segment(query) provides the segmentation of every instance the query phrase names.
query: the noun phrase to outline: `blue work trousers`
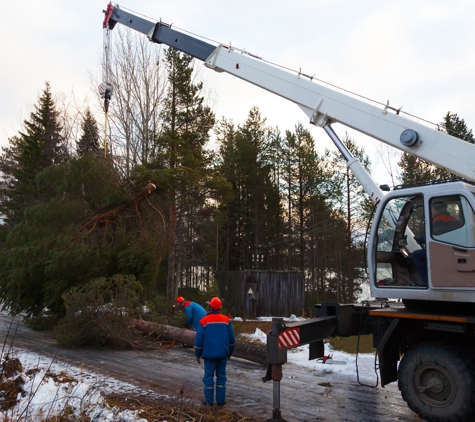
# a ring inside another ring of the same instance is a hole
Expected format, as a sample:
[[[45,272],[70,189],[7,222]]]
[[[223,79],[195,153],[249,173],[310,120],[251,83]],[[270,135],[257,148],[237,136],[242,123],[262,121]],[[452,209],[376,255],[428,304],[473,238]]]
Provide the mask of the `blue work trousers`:
[[[225,403],[226,395],[226,372],[227,358],[221,358],[219,359],[204,359],[204,366],[205,374],[202,380],[204,385],[204,396],[206,404],[212,405],[214,401],[214,393],[215,383],[214,378],[216,375],[216,401],[219,406]]]

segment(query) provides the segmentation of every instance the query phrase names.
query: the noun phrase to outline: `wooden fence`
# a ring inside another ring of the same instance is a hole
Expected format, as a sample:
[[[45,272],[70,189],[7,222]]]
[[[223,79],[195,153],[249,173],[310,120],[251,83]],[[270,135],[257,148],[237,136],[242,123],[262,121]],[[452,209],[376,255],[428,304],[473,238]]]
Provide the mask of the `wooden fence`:
[[[304,309],[304,274],[300,272],[246,270],[242,271],[218,271],[216,276],[225,309],[234,316],[252,317],[265,316],[278,316],[287,317],[293,314],[300,316]]]

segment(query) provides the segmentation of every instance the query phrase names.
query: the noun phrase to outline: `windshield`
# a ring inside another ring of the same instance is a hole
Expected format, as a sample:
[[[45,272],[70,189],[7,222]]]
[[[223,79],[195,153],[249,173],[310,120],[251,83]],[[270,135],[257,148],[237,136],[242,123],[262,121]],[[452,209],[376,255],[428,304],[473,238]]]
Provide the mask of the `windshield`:
[[[386,205],[378,225],[378,234],[377,251],[382,252],[392,252],[396,246],[395,239],[402,239],[408,236],[408,234],[412,237],[424,234],[424,215],[422,203],[422,196],[406,196],[391,199]]]

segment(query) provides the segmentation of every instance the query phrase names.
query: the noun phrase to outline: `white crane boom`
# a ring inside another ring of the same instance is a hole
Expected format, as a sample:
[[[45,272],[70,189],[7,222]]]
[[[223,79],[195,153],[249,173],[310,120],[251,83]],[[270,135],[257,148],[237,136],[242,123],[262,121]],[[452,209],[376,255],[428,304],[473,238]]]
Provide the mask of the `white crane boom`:
[[[311,123],[321,127],[337,122],[440,167],[469,180],[475,180],[475,146],[469,143],[397,114],[388,111],[388,108],[381,108],[311,80],[306,77],[276,67],[254,57],[221,45],[211,55],[205,62],[206,66],[217,71],[224,71],[296,103],[309,118]]]
[[[295,103],[305,112],[311,123],[324,128],[336,122],[365,134],[384,143],[415,156],[468,180],[475,180],[475,145],[469,143],[411,119],[402,116],[389,107],[380,107],[324,85],[301,73],[294,73],[280,68],[244,51],[223,45],[215,46],[194,37],[175,30],[162,22],[154,23],[113,6],[109,3],[104,24],[112,29],[117,22],[147,35],[151,41],[168,45],[203,61],[207,67],[219,72],[226,72]],[[376,185],[368,190],[367,183],[365,187],[372,198],[381,194]]]

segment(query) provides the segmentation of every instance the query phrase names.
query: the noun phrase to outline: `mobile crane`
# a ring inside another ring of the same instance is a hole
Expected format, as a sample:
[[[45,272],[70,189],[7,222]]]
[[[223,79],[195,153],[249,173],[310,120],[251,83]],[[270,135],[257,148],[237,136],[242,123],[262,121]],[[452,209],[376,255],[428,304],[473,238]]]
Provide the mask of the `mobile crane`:
[[[403,398],[411,409],[430,422],[472,421],[475,407],[475,145],[471,144],[401,115],[399,110],[389,106],[380,107],[324,85],[301,73],[293,73],[263,61],[260,57],[227,45],[216,46],[177,30],[162,22],[152,22],[109,3],[102,26],[111,30],[119,23],[146,35],[152,42],[164,44],[204,62],[206,67],[217,72],[225,72],[296,103],[309,118],[310,123],[324,129],[343,155],[350,168],[377,206],[368,243],[367,263],[371,295],[376,300],[355,304],[323,303],[313,306],[313,318],[302,322],[286,323],[280,318],[274,318],[271,332],[267,336],[268,369],[264,381],[273,380],[273,420],[282,420],[280,409],[280,383],[288,349],[309,343],[309,360],[324,356],[323,340],[330,337],[372,334],[379,361],[381,386],[397,381]],[[459,180],[395,189],[385,194],[357,160],[351,155],[332,128],[332,123],[339,123],[458,175]],[[442,212],[447,221],[442,230],[436,216]]]

